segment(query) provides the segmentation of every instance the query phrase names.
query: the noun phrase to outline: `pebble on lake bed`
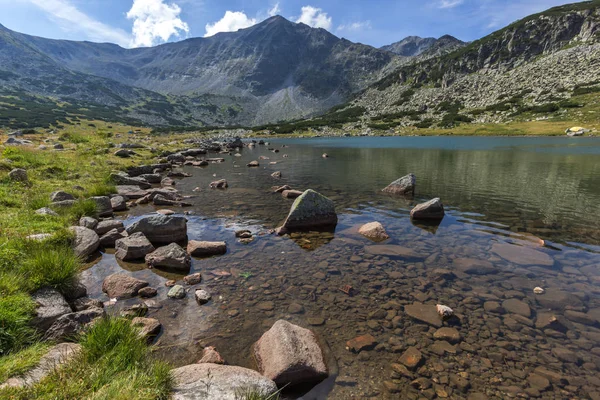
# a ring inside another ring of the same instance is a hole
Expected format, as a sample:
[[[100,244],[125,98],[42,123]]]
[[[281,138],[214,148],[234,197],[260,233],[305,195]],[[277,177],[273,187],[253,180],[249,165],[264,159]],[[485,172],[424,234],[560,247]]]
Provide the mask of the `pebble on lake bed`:
[[[534,293],[537,294],[544,294],[545,292],[545,290],[543,288],[539,287],[535,287],[533,290]]]
[[[454,314],[454,312],[450,307],[443,305],[438,304],[436,307],[438,313],[443,320],[445,320],[451,318]]]

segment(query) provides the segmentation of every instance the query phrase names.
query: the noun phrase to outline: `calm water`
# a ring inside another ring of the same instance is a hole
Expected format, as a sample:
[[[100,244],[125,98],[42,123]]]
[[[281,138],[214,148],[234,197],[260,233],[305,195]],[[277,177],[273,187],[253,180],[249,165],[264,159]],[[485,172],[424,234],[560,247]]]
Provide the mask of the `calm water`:
[[[223,257],[194,261],[192,272],[203,272],[203,287],[213,294],[213,300],[203,307],[195,304],[192,289],[185,300],[167,300],[164,281],[181,277],[137,264],[119,265],[109,252],[83,274],[92,295],[107,301],[99,288],[107,275],[125,270],[159,288],[159,296],[149,301],[151,316],[160,319],[164,328],[158,343],[158,354],[179,366],[198,361],[203,346],[215,345],[229,363],[253,367],[250,346],[279,318],[313,329],[325,344],[332,377],[303,398],[323,398],[465,398],[484,394],[490,397],[597,398],[600,394],[600,326],[600,138],[485,138],[417,137],[280,140],[270,142],[280,153],[269,152],[266,145],[243,150],[241,158],[224,154],[225,162],[202,168],[184,167],[193,177],[177,181],[181,194],[192,195],[188,229],[190,239],[225,240],[229,250]],[[334,233],[311,233],[280,238],[268,232],[284,220],[291,203],[270,189],[283,183],[300,190],[313,188],[335,201],[340,221]],[[408,316],[405,306],[445,304],[453,308],[458,318],[450,323],[462,336],[457,344],[434,339],[436,328]],[[407,216],[414,203],[440,196],[448,212],[440,225],[416,225]],[[414,201],[381,194],[381,188],[411,171],[418,177]],[[423,355],[423,364],[408,377],[398,375],[393,366],[407,348],[415,346]],[[376,220],[382,223],[392,238],[378,246],[356,233],[361,224]],[[375,349],[354,354],[346,350],[346,341],[369,332],[379,343]],[[238,243],[233,232],[246,227],[256,234],[251,244]],[[128,224],[154,207],[139,207],[122,216]],[[207,189],[210,181],[227,178],[230,188],[224,191]],[[338,289],[350,284],[357,292],[352,298]],[[250,160],[260,160],[260,168],[246,168]],[[542,296],[532,293],[537,285],[547,290]],[[281,181],[270,177],[273,171],[282,171]],[[411,256],[397,255],[410,248]]]

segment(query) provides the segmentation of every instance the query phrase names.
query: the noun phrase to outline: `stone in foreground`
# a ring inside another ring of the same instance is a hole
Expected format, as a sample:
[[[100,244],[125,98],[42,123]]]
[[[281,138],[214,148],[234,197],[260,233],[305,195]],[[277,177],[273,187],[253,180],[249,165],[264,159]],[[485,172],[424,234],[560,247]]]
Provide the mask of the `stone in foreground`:
[[[149,283],[124,274],[112,274],[105,279],[102,286],[102,290],[111,298],[124,299],[135,297],[140,289],[147,287]]]
[[[255,392],[267,398],[277,391],[277,386],[273,381],[264,377],[257,372],[249,369],[235,366],[229,366],[207,363],[189,365],[172,370],[172,375],[175,381],[172,395],[173,400],[239,400],[240,393]]]
[[[362,235],[372,240],[377,242],[382,241],[389,239],[389,236],[380,222],[375,221],[375,222],[368,223],[360,227],[358,232]]]
[[[32,298],[36,305],[35,315],[31,322],[33,326],[41,330],[45,331],[61,316],[72,312],[70,307],[62,295],[56,290],[52,288],[42,288],[32,294]]]
[[[440,220],[444,218],[445,213],[443,205],[439,198],[435,198],[427,202],[419,204],[412,209],[410,213],[410,217],[415,220]]]
[[[326,197],[310,189],[308,189],[295,200],[285,221],[282,226],[277,229],[278,234],[282,235],[290,231],[334,227],[338,221],[334,203]]]
[[[134,233],[141,232],[147,237],[149,241],[153,243],[166,244],[176,242],[185,241],[187,238],[187,221],[184,217],[176,216],[169,216],[158,214],[140,219],[127,228],[127,231],[130,235]]]
[[[414,194],[416,183],[416,176],[411,173],[393,182],[381,191],[392,194],[401,195]]]
[[[255,343],[253,349],[258,368],[264,376],[272,380],[280,387],[288,385],[292,386],[298,384],[312,382],[319,382],[328,376],[327,367],[324,360],[322,351],[315,335],[312,331],[292,324],[283,320],[279,320]]]
[[[21,376],[8,379],[4,384],[0,385],[0,390],[9,387],[18,388],[33,385],[40,381],[61,365],[67,363],[77,356],[81,350],[81,345],[74,343],[62,343],[53,347],[42,357],[37,365],[31,370]]]
[[[155,249],[148,239],[142,233],[138,232],[122,239],[116,240],[115,245],[116,251],[115,256],[116,258],[124,261],[128,261],[145,258],[146,254],[153,252]]]
[[[208,257],[225,254],[227,250],[226,242],[216,242],[198,241],[192,240],[188,242],[187,251],[191,256],[196,257]]]
[[[191,258],[187,252],[182,247],[175,243],[172,243],[166,246],[160,247],[150,254],[146,255],[145,260],[150,267],[154,267],[172,269],[188,271],[191,266]]]
[[[97,233],[90,229],[80,226],[74,226],[69,229],[74,233],[73,249],[75,253],[78,257],[85,258],[89,256],[95,252],[98,248],[100,244],[100,239]]]

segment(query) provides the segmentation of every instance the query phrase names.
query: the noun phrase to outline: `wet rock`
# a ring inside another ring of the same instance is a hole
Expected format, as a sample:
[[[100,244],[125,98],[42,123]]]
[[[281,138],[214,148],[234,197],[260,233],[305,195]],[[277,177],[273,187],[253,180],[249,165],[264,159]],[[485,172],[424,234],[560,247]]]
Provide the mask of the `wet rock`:
[[[529,247],[518,246],[516,245],[504,243],[497,243],[492,246],[491,251],[511,263],[523,266],[536,265],[550,267],[554,265],[554,260],[547,254]]]
[[[246,165],[249,167],[259,167],[260,165],[258,161],[252,161]]]
[[[321,326],[325,324],[325,319],[321,317],[308,317],[307,320],[308,324],[312,326]]]
[[[238,238],[245,239],[252,238],[252,232],[248,230],[240,230],[235,232],[235,236]]]
[[[442,327],[442,320],[439,314],[438,314],[436,306],[427,304],[416,303],[411,305],[406,305],[404,308],[404,312],[411,317],[417,320],[438,328]]]
[[[300,304],[296,303],[292,303],[288,308],[288,312],[291,314],[300,314],[304,313],[304,307]]]
[[[546,377],[533,373],[531,373],[527,378],[527,382],[528,382],[530,386],[540,391],[544,391],[549,389],[551,386],[550,382]]]
[[[387,193],[401,195],[414,194],[416,185],[416,176],[411,173],[393,182],[381,191]]]
[[[12,181],[16,182],[27,183],[28,181],[28,175],[26,169],[17,168],[12,170],[11,170],[8,175],[9,179]]]
[[[442,320],[447,320],[454,316],[454,310],[447,306],[439,304],[436,305],[436,310],[438,314]]]
[[[198,241],[192,240],[188,242],[187,251],[191,256],[196,257],[208,257],[225,254],[227,250],[226,242],[216,242]]]
[[[278,234],[284,234],[289,231],[308,229],[313,229],[331,227],[337,225],[337,216],[334,203],[329,199],[313,190],[309,189],[295,200],[285,221],[282,226],[278,229]]]
[[[410,347],[400,356],[399,362],[405,366],[410,370],[414,370],[421,365],[424,359],[420,351],[415,347]]]
[[[130,235],[134,233],[140,232],[144,234],[150,242],[159,244],[185,241],[187,238],[187,222],[186,218],[179,216],[168,216],[158,214],[144,217],[127,228],[127,231]]]
[[[96,233],[101,236],[110,231],[114,229],[116,229],[120,232],[124,230],[124,226],[122,221],[118,220],[105,220],[99,222],[96,227],[95,230]]]
[[[112,274],[103,280],[102,291],[106,293],[109,298],[124,299],[135,297],[140,289],[148,286],[149,283],[124,274]]]
[[[443,340],[453,344],[459,343],[462,339],[460,333],[454,328],[444,327],[437,330],[433,335],[434,339],[439,340]]]
[[[460,271],[464,273],[478,275],[482,275],[493,274],[498,270],[489,261],[470,258],[456,258],[453,262],[455,268]]]
[[[197,302],[201,305],[208,303],[211,299],[211,294],[204,290],[196,290],[195,293],[195,298]]]
[[[471,385],[469,381],[465,378],[457,374],[451,374],[450,377],[450,381],[454,387],[455,387],[461,392],[465,393],[470,389]]]
[[[161,210],[157,210],[156,213],[164,215],[172,215],[176,214],[175,211],[167,209],[159,209]]]
[[[152,318],[140,317],[136,317],[131,320],[132,325],[138,327],[140,330],[140,334],[142,337],[151,338],[159,334],[162,326],[160,322],[156,319]]]
[[[110,202],[111,200],[111,204],[113,211],[118,211],[116,212],[122,211],[126,211],[128,207],[127,206],[127,201],[124,196],[118,195],[117,196],[111,197]]]
[[[182,247],[175,243],[172,243],[166,246],[160,247],[151,253],[146,255],[145,258],[146,264],[152,267],[163,268],[188,271],[191,266],[191,257]]]
[[[561,361],[568,363],[580,364],[581,360],[577,354],[570,350],[562,347],[554,347],[552,350],[552,354]]]
[[[531,310],[528,304],[520,300],[512,298],[514,299],[508,299],[502,302],[502,306],[507,312],[516,314],[521,315],[528,318],[531,316]]]
[[[410,213],[411,219],[418,220],[442,220],[445,214],[443,205],[439,198],[435,198],[427,202],[419,204],[412,209]]]
[[[117,240],[122,239],[126,237],[126,234],[116,229],[112,229],[112,230],[108,232],[100,237],[100,247],[107,248],[111,248],[115,247],[116,243]]]
[[[282,176],[282,175],[281,171],[277,171],[273,173],[272,172],[271,176],[276,179],[280,179]]]
[[[179,206],[181,203],[178,201],[167,198],[161,194],[158,194],[154,196],[153,200],[152,200],[154,205],[161,206]]]
[[[174,400],[210,400],[214,399],[225,400],[239,400],[239,393],[254,392],[258,393],[266,398],[273,394],[277,391],[277,386],[273,381],[252,370],[235,366],[228,366],[209,363],[194,364],[178,368],[172,370],[172,375],[175,381],[172,395]]]
[[[389,239],[389,236],[385,230],[382,224],[378,222],[372,222],[364,225],[360,227],[358,233],[374,241],[383,241]]]
[[[568,380],[565,378],[561,372],[553,371],[545,367],[540,366],[535,368],[534,373],[535,373],[548,379],[553,384],[557,385],[564,386],[569,384]]]
[[[185,297],[186,296],[186,292],[182,285],[175,285],[168,291],[167,296],[170,298],[177,299],[181,299]]]
[[[137,232],[116,241],[115,246],[116,250],[115,257],[121,260],[126,261],[141,259],[144,259],[146,255],[154,251],[154,247],[142,232]]]
[[[396,245],[371,245],[365,247],[365,252],[374,255],[390,257],[398,257],[412,259],[424,259],[424,256],[411,249],[402,246]]]
[[[282,197],[285,198],[290,199],[294,199],[300,197],[303,193],[303,192],[296,190],[285,190],[281,192]]]
[[[413,373],[407,369],[404,365],[397,363],[393,363],[389,366],[391,366],[393,373],[392,377],[395,378],[400,378],[405,377],[403,378],[413,379],[414,377]]]
[[[347,349],[353,352],[358,353],[362,351],[369,350],[373,349],[377,344],[376,338],[369,334],[359,336],[353,339],[349,340],[346,344]]]
[[[581,300],[576,296],[568,292],[552,289],[553,290],[548,289],[544,294],[535,296],[535,299],[541,307],[548,309],[555,310],[562,310],[566,307],[577,308],[581,308],[583,305]]]
[[[74,338],[78,333],[82,332],[84,328],[98,318],[102,317],[104,314],[104,308],[90,308],[85,310],[63,315],[57,319],[47,331],[44,336],[45,340],[57,341],[65,339]]]
[[[32,386],[43,379],[50,374],[57,368],[72,361],[81,351],[81,345],[74,343],[61,343],[50,348],[49,350],[32,369],[21,376],[10,378],[4,384],[0,385],[0,389],[11,388],[19,388],[28,386]]]
[[[201,273],[195,273],[184,277],[184,282],[188,285],[195,285],[201,283],[202,279],[202,277]]]
[[[321,349],[314,333],[307,329],[292,324],[283,320],[279,320],[254,344],[253,351],[259,370],[263,375],[272,380],[280,387],[288,385],[292,386],[303,383],[314,382],[319,382],[328,376],[328,372]]]
[[[155,288],[149,287],[143,287],[145,288],[141,288],[138,292],[138,295],[143,298],[151,298],[156,296],[157,295],[157,291]]]
[[[500,314],[504,314],[505,312],[504,308],[502,308],[501,304],[495,301],[486,301],[483,306],[485,311],[487,312]]]
[[[82,258],[86,258],[95,252],[98,248],[100,244],[100,239],[97,233],[90,229],[80,226],[74,226],[69,228],[74,234],[74,238],[72,246],[74,251],[77,256]]]
[[[290,190],[292,189],[291,187],[287,185],[285,185],[278,187],[274,187],[274,193],[281,193],[286,190]]]
[[[202,358],[198,361],[198,364],[206,363],[219,364],[225,364],[225,361],[214,346],[208,346],[203,349],[203,354]]]
[[[592,326],[598,325],[598,320],[594,317],[585,313],[575,311],[571,310],[565,310],[564,315],[568,320],[585,325]]]
[[[109,196],[95,196],[89,198],[96,203],[96,214],[100,217],[109,217],[113,215],[113,211],[111,202]]]
[[[56,202],[68,200],[75,200],[75,198],[73,195],[63,191],[56,191],[51,193],[50,197],[50,201],[52,202]]]
[[[32,298],[36,305],[33,318],[31,322],[32,325],[40,330],[45,331],[61,316],[73,312],[61,293],[51,288],[42,288],[32,294]]]
[[[220,179],[222,180],[215,181],[210,183],[210,188],[213,189],[224,189],[228,188],[228,182],[224,179]]]

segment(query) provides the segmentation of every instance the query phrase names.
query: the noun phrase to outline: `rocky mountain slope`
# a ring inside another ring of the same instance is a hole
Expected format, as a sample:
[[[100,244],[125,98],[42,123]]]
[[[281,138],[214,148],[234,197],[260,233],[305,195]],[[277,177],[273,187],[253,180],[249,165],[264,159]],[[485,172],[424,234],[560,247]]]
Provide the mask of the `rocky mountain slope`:
[[[400,41],[382,47],[379,49],[389,51],[403,57],[416,57],[424,54],[427,55],[439,55],[444,52],[449,52],[465,45],[465,43],[449,35],[445,35],[437,39],[432,37],[426,38],[422,38],[418,36],[409,36]]]
[[[45,39],[22,34],[0,27],[0,77],[0,87],[57,98],[92,102],[111,107],[138,108],[127,111],[127,115],[152,123],[209,124],[254,124],[308,116],[325,110],[348,99],[353,94],[381,78],[384,70],[396,56],[391,53],[338,38],[325,30],[293,23],[281,17],[273,17],[252,27],[235,32],[221,33],[208,38],[196,38],[149,48],[123,49],[118,45]],[[163,110],[153,114],[153,109]]]
[[[600,1],[594,0],[554,8],[518,21],[505,28],[447,54],[403,65],[356,97],[350,104],[351,109],[365,108],[365,121],[384,121],[383,127],[388,128],[395,124],[425,127],[435,123],[451,126],[459,122],[482,121],[498,122],[508,120],[524,112],[543,115],[579,105],[568,102],[572,95],[600,91]]]

